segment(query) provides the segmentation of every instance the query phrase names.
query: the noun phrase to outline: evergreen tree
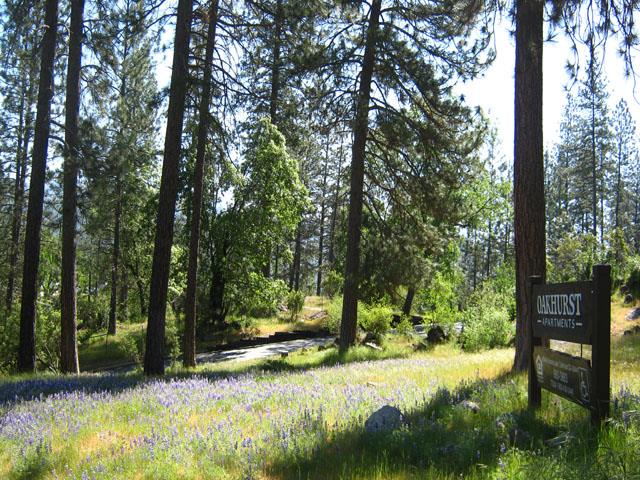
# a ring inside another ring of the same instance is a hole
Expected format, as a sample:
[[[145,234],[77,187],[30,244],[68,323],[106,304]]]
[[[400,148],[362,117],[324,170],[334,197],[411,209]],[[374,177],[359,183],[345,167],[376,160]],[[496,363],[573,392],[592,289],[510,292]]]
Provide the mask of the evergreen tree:
[[[71,6],[71,15],[69,29],[69,52],[66,85],[65,116],[65,157],[64,162],[62,238],[61,323],[61,370],[66,373],[79,373],[79,369],[76,334],[77,330],[76,305],[76,244],[77,202],[78,146],[80,95],[80,75],[82,55],[84,0],[73,0]]]
[[[188,56],[191,27],[192,7],[191,0],[180,0],[178,6],[171,81],[163,164],[161,180],[152,269],[144,367],[145,375],[164,374],[164,344],[166,305],[174,221],[176,200],[178,189],[178,171],[182,142],[182,133],[188,77]]]
[[[40,72],[36,118],[35,123],[31,173],[29,187],[29,197],[25,235],[24,262],[22,284],[20,323],[20,339],[18,355],[18,370],[26,372],[35,370],[35,335],[37,284],[40,250],[40,237],[44,199],[45,175],[50,126],[51,104],[53,93],[58,14],[58,0],[47,0],[45,4],[45,14],[44,21],[45,29],[42,41]]]

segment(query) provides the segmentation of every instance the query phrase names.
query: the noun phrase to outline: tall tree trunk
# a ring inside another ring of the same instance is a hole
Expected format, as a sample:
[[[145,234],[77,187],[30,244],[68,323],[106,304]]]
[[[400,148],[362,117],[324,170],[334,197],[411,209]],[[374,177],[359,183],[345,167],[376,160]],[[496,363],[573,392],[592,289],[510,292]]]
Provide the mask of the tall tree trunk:
[[[323,260],[324,238],[324,230],[326,203],[326,193],[328,170],[328,144],[327,142],[326,153],[326,158],[324,168],[322,187],[322,195],[320,217],[318,252],[318,266],[316,288],[316,294],[317,296],[321,295],[322,289],[322,278]]]
[[[211,99],[211,85],[212,63],[214,48],[217,22],[218,0],[212,0],[209,11],[209,20],[205,53],[202,94],[200,99],[195,168],[193,186],[191,225],[189,244],[189,253],[185,313],[185,323],[183,363],[185,367],[195,367],[196,363],[195,355],[196,351],[196,308],[199,243],[201,227],[201,217],[203,190],[204,166],[205,154],[209,124],[209,106]]]
[[[402,313],[407,316],[410,315],[416,291],[415,287],[411,286],[409,288],[408,286],[407,294],[405,298],[405,301],[402,308]]]
[[[63,183],[62,237],[61,300],[61,372],[79,374],[77,343],[76,288],[76,233],[77,211],[78,141],[80,94],[80,80],[82,49],[84,0],[72,0],[71,7],[69,42],[69,55],[67,69],[65,109],[65,139]]]
[[[177,12],[176,28],[166,132],[165,138],[163,166],[162,170],[150,287],[150,293],[144,369],[145,375],[164,374],[164,345],[166,306],[176,201],[178,187],[179,167],[185,102],[188,80],[188,55],[193,1],[189,0],[179,0]]]
[[[294,255],[292,261],[291,269],[289,273],[289,290],[293,290],[298,291],[299,287],[301,252],[302,224],[302,221],[300,221],[297,226],[296,233],[294,251]]]
[[[269,105],[269,110],[270,120],[273,125],[278,126],[278,110],[281,80],[281,58],[282,29],[284,21],[283,0],[277,0],[276,5],[276,10],[274,16],[274,37],[272,54],[271,77],[271,85]],[[266,256],[266,260],[262,270],[263,276],[268,279],[271,275],[271,250],[270,246]]]
[[[473,236],[471,244],[473,258],[472,256],[472,280],[473,290],[475,291],[477,286],[478,268],[478,254],[477,249],[478,251],[477,240],[477,229],[473,228]]]
[[[47,152],[50,126],[51,101],[53,96],[54,80],[54,64],[57,34],[58,0],[45,0],[45,24],[42,49],[36,119],[34,137],[25,237],[20,320],[20,334],[18,354],[18,370],[22,372],[35,371],[36,354],[35,349],[36,306],[40,248],[41,226],[42,220],[45,184]]]
[[[623,155],[622,150],[622,139],[619,139],[617,160],[616,167],[616,187],[615,208],[614,217],[615,229],[618,229],[620,226],[620,215],[619,215],[622,192],[622,179],[621,175]]]
[[[514,184],[516,275],[516,347],[514,363],[514,369],[521,370],[528,368],[529,361],[527,353],[531,340],[527,333],[527,327],[531,319],[531,300],[527,287],[527,279],[533,275],[540,275],[544,278],[546,274],[545,255],[545,214],[542,117],[542,82],[543,24],[544,0],[516,0],[516,47],[515,80]]]
[[[489,278],[491,274],[492,246],[492,221],[493,220],[489,219],[488,224],[488,231],[486,257],[486,261],[485,278]]]
[[[342,315],[340,333],[340,351],[344,352],[355,343],[356,334],[360,255],[361,225],[362,218],[364,175],[366,141],[368,130],[368,120],[371,86],[375,60],[375,53],[378,34],[378,28],[381,5],[381,0],[373,0],[371,6],[361,73],[354,127],[351,169],[350,200],[348,222],[348,231]]]
[[[594,60],[595,60],[594,51],[593,39],[591,36],[589,45],[590,51],[589,77],[590,87],[591,113],[590,137],[591,145],[591,163],[592,170],[591,174],[592,204],[592,232],[593,236],[597,241],[597,226],[598,222],[597,205],[597,164],[596,151],[595,98],[595,83]]]
[[[110,304],[108,326],[107,334],[111,335],[116,335],[117,331],[117,324],[118,304],[117,300],[119,276],[121,224],[122,210],[122,173],[119,165],[116,174],[115,187],[116,201],[114,215],[113,243],[112,248],[111,281]]]
[[[31,138],[33,117],[31,109],[35,83],[33,82],[34,68],[30,68],[29,77],[24,76],[22,85],[19,130],[19,137],[16,158],[16,175],[14,187],[14,197],[11,228],[11,242],[9,260],[9,266],[5,299],[6,316],[8,317],[13,307],[14,287],[20,249],[20,241],[22,222],[25,186],[28,158],[28,149]]]
[[[336,183],[332,208],[330,228],[328,252],[327,258],[330,268],[334,269],[335,257],[335,232],[337,221],[337,216],[339,208],[340,181],[342,162],[342,156],[341,154],[339,161]]]

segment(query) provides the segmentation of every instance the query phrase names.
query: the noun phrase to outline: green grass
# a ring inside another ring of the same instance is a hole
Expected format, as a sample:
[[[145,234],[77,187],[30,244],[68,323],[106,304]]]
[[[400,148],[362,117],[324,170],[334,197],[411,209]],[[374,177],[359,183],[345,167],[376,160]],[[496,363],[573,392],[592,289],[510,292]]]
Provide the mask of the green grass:
[[[640,478],[640,466],[640,335],[622,337],[617,334],[612,341],[612,418],[600,429],[591,427],[588,411],[544,391],[542,407],[534,412],[527,410],[526,377],[509,373],[513,358],[512,348],[467,354],[451,343],[418,353],[400,338],[388,341],[383,351],[358,346],[341,357],[335,348],[313,349],[263,361],[223,363],[199,366],[195,371],[172,368],[164,380],[146,380],[136,374],[123,377],[82,376],[58,387],[56,376],[43,376],[33,386],[44,394],[31,400],[24,394],[0,409],[6,426],[29,417],[28,426],[15,430],[0,430],[0,478],[79,478],[84,474],[98,478],[234,478],[455,479],[585,479]],[[397,406],[405,414],[405,426],[392,432],[366,433],[362,425],[370,413],[386,403]],[[29,382],[29,377],[6,379],[0,386],[0,392]],[[476,413],[464,407],[463,400],[474,401],[481,409]],[[639,322],[622,321],[621,312],[614,324],[627,328]],[[514,441],[513,431],[526,432],[525,439]],[[27,448],[26,439],[40,439]]]
[[[79,349],[79,359],[81,371],[85,371],[117,364],[125,362],[133,362],[135,359],[129,346],[130,341],[143,338],[146,325],[143,321],[142,323],[118,323],[117,328],[116,335],[107,335],[105,330],[95,334],[88,340],[80,344]]]

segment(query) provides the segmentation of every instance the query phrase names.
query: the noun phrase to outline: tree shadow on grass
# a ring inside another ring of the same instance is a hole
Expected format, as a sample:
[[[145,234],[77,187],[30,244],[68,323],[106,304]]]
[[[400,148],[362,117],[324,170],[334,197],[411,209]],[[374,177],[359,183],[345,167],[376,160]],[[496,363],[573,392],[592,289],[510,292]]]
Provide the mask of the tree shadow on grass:
[[[395,431],[367,433],[362,423],[348,427],[345,431],[326,431],[324,441],[301,455],[287,455],[270,464],[267,470],[269,478],[360,478],[364,479],[409,478],[484,478],[500,472],[503,456],[513,449],[536,456],[540,452],[555,452],[545,443],[560,434],[562,429],[577,432],[578,441],[568,447],[574,450],[562,454],[576,474],[579,470],[592,471],[598,446],[597,436],[589,425],[588,415],[574,418],[560,426],[547,423],[542,416],[526,409],[526,401],[510,373],[497,379],[462,383],[454,390],[441,389],[421,407],[405,414],[404,425]],[[532,468],[520,478],[559,478],[551,476],[539,476],[541,466],[523,465],[523,469]],[[501,478],[513,478],[507,471]],[[575,465],[570,462],[573,457],[577,459]],[[576,478],[588,478],[585,474]]]

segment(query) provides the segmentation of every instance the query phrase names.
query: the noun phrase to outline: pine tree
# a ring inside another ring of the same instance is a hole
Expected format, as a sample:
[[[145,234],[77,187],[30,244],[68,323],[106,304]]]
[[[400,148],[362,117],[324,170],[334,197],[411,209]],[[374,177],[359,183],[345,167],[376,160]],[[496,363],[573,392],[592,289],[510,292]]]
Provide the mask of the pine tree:
[[[65,373],[79,373],[79,369],[76,334],[77,330],[76,305],[76,234],[77,212],[78,140],[80,97],[80,77],[82,50],[84,0],[73,0],[71,6],[71,16],[69,28],[69,53],[66,83],[65,118],[65,147],[62,234],[61,327],[61,370]]]
[[[40,72],[36,118],[35,122],[31,172],[25,236],[24,261],[22,284],[20,323],[20,339],[18,357],[18,370],[24,372],[35,371],[35,331],[38,269],[39,269],[40,241],[44,196],[45,176],[50,124],[51,102],[53,96],[54,74],[54,64],[57,34],[58,6],[57,0],[47,0],[45,4],[44,33],[42,41]]]
[[[166,305],[174,221],[176,200],[178,188],[178,166],[182,144],[182,132],[188,77],[188,56],[191,27],[192,5],[191,0],[180,0],[178,6],[168,113],[165,139],[164,154],[154,248],[144,364],[145,375],[164,374],[164,344]]]
[[[187,288],[186,295],[184,348],[183,363],[185,367],[193,367],[196,363],[195,354],[196,306],[198,259],[203,188],[205,152],[210,121],[209,107],[211,100],[211,87],[212,63],[214,51],[218,12],[218,0],[212,0],[208,12],[208,23],[206,49],[204,61],[203,84],[200,101],[196,153],[196,160],[193,184],[193,189],[191,223],[191,230],[189,240],[189,259],[187,275]]]

